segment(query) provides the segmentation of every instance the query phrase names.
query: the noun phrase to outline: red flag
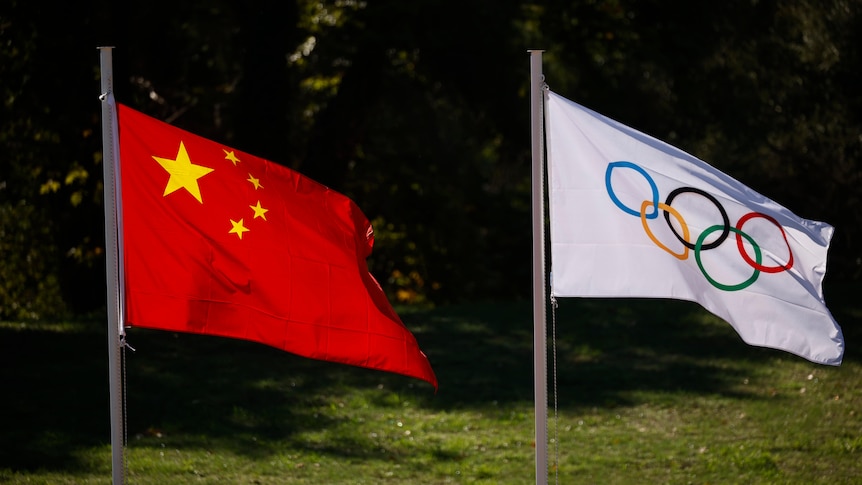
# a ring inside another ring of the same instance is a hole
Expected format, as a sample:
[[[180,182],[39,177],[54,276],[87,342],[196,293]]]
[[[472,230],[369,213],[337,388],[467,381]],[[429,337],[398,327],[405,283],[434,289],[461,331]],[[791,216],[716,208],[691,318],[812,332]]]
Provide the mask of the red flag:
[[[402,374],[427,381],[437,388],[436,376],[415,339],[396,314],[365,264],[373,246],[373,230],[368,220],[351,199],[284,167],[187,132],[118,104],[126,323],[131,326],[222,336],[259,342],[302,356]]]

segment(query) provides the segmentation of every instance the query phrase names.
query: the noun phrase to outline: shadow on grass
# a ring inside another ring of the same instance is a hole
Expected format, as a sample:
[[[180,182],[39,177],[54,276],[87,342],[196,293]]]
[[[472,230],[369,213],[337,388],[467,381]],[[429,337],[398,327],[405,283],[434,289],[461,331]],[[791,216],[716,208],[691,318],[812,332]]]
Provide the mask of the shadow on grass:
[[[674,300],[596,299],[558,299],[557,312],[548,311],[548,343],[556,342],[557,382],[560,408],[573,409],[632,405],[640,392],[715,395],[753,399],[752,394],[741,394],[739,383],[749,376],[752,367],[760,365],[780,365],[779,359],[807,362],[800,357],[778,350],[756,347],[744,343],[732,327],[694,303]],[[451,308],[416,316],[424,330],[418,337],[436,369],[440,383],[439,395],[427,401],[427,405],[445,408],[479,406],[489,402],[533,401],[532,307],[528,302]],[[845,362],[856,359],[862,304],[858,298],[862,284],[843,284],[827,292],[827,303],[843,330],[846,344]],[[549,393],[552,388],[554,350],[549,348]]]
[[[549,310],[549,344],[556,342],[557,381],[561,406],[568,408],[629,405],[631,391],[684,391],[694,393],[725,393],[738,377],[726,364],[727,359],[763,360],[773,355],[746,346],[729,326],[703,323],[706,313],[696,305],[675,301],[592,300],[567,299],[559,301],[555,322]],[[438,372],[441,393],[428,404],[443,407],[480,406],[491,401],[499,403],[533,401],[533,364],[532,309],[530,304],[495,304],[484,307],[473,306],[462,310],[448,308],[444,316],[424,315],[430,321],[424,326],[432,330],[422,333],[420,338]],[[549,381],[553,378],[554,346],[549,349]]]
[[[370,406],[396,407],[398,399],[406,399],[426,409],[451,410],[523,405],[533,400],[533,327],[530,301],[457,306],[425,311],[402,310],[402,318],[427,353],[441,385],[437,394],[425,383],[402,376],[302,358],[251,342],[132,328],[128,338],[137,351],[127,353],[128,433],[131,446],[155,446],[158,441],[174,448],[225,449],[240,455],[264,457],[293,442],[298,432],[330,429],[342,424],[324,410],[349,388],[367,392]],[[556,312],[556,352],[560,409],[634,405],[639,391],[752,397],[735,392],[746,367],[768,363],[790,354],[745,345],[728,325],[717,321],[695,304],[675,301],[565,299]],[[79,459],[81,450],[107,445],[110,436],[106,333],[99,322],[93,322],[64,331],[0,325],[0,379],[4,392],[0,404],[0,469],[85,471],[91,464]],[[854,359],[853,346],[861,313],[857,286],[847,286],[829,302],[851,345],[846,359]],[[320,446],[318,452],[349,458],[373,457],[375,445],[352,435]]]
[[[96,331],[54,331],[50,329],[32,330],[20,325],[0,327],[0,384],[2,391],[0,402],[0,468],[23,469],[73,469],[79,464],[74,455],[76,449],[100,445],[109,435],[109,422],[107,418],[107,336]]]

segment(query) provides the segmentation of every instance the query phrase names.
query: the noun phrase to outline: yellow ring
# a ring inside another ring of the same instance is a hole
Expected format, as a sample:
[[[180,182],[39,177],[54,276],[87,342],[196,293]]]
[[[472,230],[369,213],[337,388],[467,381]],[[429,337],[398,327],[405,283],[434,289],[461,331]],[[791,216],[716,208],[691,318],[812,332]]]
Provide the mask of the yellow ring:
[[[645,231],[649,237],[656,245],[664,250],[678,259],[683,260],[688,259],[689,248],[683,244],[684,249],[682,253],[675,253],[656,238],[649,228],[646,216],[646,209],[654,204],[651,200],[646,200],[642,203],[640,216]],[[678,211],[665,203],[659,202],[657,205],[659,209],[664,210],[674,216],[679,222],[681,226],[684,240],[689,241],[689,230],[684,220]]]

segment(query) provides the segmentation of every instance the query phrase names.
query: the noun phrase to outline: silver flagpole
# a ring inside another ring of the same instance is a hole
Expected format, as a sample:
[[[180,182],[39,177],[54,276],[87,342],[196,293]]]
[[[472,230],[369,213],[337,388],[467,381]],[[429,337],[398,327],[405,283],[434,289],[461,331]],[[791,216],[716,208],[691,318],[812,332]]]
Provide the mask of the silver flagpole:
[[[124,484],[125,473],[124,460],[124,433],[121,353],[123,345],[120,335],[124,333],[121,326],[119,282],[120,266],[118,240],[118,225],[117,194],[119,189],[116,178],[118,153],[117,154],[116,112],[113,98],[112,47],[100,47],[102,120],[103,156],[103,178],[104,202],[107,299],[109,384],[112,457],[112,476],[114,485]]]
[[[543,168],[544,146],[542,138],[543,110],[543,97],[542,50],[529,50],[530,54],[531,97],[532,155],[532,180],[533,290],[534,350],[534,397],[535,419],[535,468],[537,485],[546,485],[548,481],[547,394],[547,344],[545,266],[544,197],[544,172]]]

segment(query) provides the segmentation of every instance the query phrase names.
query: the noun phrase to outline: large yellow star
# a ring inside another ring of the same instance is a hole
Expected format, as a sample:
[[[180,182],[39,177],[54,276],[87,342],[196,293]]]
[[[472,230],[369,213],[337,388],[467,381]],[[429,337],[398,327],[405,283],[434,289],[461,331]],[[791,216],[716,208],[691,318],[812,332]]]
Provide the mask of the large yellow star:
[[[266,220],[266,218],[265,213],[269,210],[260,206],[260,201],[258,201],[256,206],[248,206],[254,211],[254,215],[253,219],[255,219],[259,217],[265,220]]]
[[[236,233],[240,240],[244,232],[250,231],[251,230],[243,226],[243,219],[241,218],[238,222],[231,219],[230,220],[233,227],[228,233]]]
[[[153,158],[171,175],[165,188],[163,196],[166,196],[181,188],[185,188],[195,199],[202,203],[202,198],[197,180],[207,174],[214,170],[208,167],[192,164],[183,143],[180,142],[179,150],[175,160],[153,156]]]

